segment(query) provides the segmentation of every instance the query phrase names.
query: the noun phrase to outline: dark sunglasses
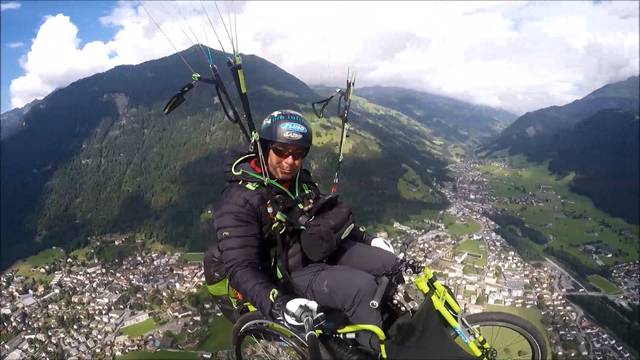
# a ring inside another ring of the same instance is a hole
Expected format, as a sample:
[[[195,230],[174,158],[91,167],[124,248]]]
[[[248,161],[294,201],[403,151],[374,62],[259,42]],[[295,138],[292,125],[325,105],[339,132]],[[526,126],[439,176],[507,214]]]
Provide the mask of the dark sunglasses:
[[[306,150],[296,149],[284,148],[277,146],[272,146],[271,149],[274,153],[274,154],[280,158],[286,159],[290,156],[292,156],[294,160],[298,160],[304,158],[306,154]]]

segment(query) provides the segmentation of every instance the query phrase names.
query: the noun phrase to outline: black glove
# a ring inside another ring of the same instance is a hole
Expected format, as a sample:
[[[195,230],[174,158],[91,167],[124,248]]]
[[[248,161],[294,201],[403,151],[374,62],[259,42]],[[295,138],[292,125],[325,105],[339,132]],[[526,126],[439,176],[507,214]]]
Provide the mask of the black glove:
[[[279,295],[276,293],[275,299],[272,299],[272,305],[271,312],[268,316],[274,321],[284,318],[284,310],[285,312],[287,302],[293,298],[289,296],[283,295]]]

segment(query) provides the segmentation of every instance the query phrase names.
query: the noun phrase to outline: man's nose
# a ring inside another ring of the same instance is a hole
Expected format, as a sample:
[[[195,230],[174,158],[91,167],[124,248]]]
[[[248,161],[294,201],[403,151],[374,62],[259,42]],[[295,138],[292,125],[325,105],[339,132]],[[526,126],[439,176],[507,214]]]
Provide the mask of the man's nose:
[[[294,159],[293,155],[289,154],[284,160],[287,164],[293,164],[295,163],[295,159]]]

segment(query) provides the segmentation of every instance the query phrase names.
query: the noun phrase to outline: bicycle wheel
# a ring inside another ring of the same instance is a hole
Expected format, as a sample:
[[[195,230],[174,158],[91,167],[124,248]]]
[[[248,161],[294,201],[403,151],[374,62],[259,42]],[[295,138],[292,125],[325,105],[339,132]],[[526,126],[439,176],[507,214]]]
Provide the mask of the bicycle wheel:
[[[535,327],[525,320],[512,314],[496,312],[487,312],[469,315],[465,317],[468,323],[474,327],[479,327],[481,333],[491,346],[490,358],[497,359],[531,359],[535,360],[547,358],[547,348],[543,337]]]
[[[308,349],[306,343],[296,334],[290,330],[275,322],[267,320],[258,312],[250,312],[241,316],[235,324],[232,330],[232,337],[236,360],[249,359],[255,360],[272,359],[284,360],[295,359],[308,359]]]

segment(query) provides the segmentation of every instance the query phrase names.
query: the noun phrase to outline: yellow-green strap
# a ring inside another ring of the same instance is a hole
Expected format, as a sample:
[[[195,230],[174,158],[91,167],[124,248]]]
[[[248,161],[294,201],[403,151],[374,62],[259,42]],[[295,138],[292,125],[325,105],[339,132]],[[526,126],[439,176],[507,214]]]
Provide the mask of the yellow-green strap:
[[[367,324],[351,324],[337,330],[337,333],[340,334],[351,333],[361,331],[368,331],[374,333],[379,340],[380,356],[383,359],[387,359],[386,349],[385,344],[386,336],[383,330],[379,327],[375,325]]]
[[[228,280],[229,279],[225,278],[224,279],[216,283],[212,284],[207,284],[207,288],[209,293],[214,296],[224,296],[228,294]]]
[[[278,296],[278,290],[276,288],[272,288],[269,294],[269,299],[272,303],[276,303],[275,302]]]

